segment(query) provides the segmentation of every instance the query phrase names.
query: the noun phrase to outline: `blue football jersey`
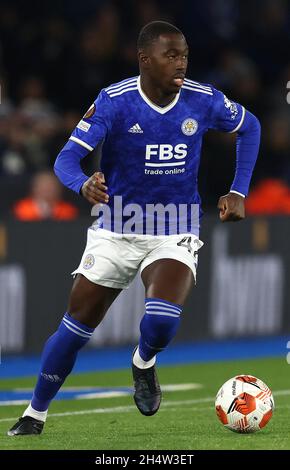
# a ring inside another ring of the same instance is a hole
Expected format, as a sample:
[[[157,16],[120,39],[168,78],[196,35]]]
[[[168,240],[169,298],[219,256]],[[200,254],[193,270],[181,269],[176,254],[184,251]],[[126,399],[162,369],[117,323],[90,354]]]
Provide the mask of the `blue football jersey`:
[[[203,136],[209,128],[227,132],[236,132],[242,125],[246,110],[240,105],[231,101],[221,92],[207,84],[203,84],[186,79],[180,91],[169,105],[160,107],[152,102],[143,92],[140,85],[140,77],[133,77],[112,85],[102,90],[93,104],[72,133],[70,139],[91,151],[102,141],[101,170],[104,174],[110,200],[108,205],[114,213],[114,196],[121,196],[123,207],[133,204],[141,206],[144,215],[148,205],[201,205],[197,182]],[[188,226],[186,230],[177,227],[175,233],[192,232],[197,231],[191,227],[188,213]],[[145,226],[139,232],[148,233]],[[98,224],[102,226],[102,216]],[[169,215],[166,224],[170,224]]]

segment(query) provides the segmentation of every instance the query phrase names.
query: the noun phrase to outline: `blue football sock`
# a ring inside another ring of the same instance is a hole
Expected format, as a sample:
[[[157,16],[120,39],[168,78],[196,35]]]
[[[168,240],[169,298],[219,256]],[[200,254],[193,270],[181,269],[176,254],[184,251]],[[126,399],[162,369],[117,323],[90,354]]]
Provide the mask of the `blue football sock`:
[[[39,411],[43,411],[47,410],[50,402],[54,397],[71,371],[75,363],[78,351],[86,344],[92,335],[94,329],[88,327],[79,322],[66,313],[58,329],[47,341],[42,354],[41,367],[31,404],[33,409]]]
[[[140,328],[141,335],[139,343],[139,352],[140,356],[144,361],[148,361],[154,357],[159,352],[165,349],[168,344],[174,337],[177,331],[179,325],[182,308],[181,306],[158,298],[146,298],[145,303],[146,311],[141,321]]]

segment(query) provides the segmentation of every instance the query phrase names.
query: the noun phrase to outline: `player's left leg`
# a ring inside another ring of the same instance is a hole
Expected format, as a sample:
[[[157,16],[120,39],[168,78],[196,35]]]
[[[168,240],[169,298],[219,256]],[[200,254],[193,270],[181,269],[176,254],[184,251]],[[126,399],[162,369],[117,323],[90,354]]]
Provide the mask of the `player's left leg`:
[[[179,325],[182,308],[188,294],[193,285],[194,279],[192,270],[185,264],[174,259],[159,259],[150,264],[142,271],[142,279],[146,290],[145,307],[145,312],[140,325],[140,330],[141,334],[140,338],[139,345],[134,352],[132,369],[133,373],[135,388],[134,400],[141,413],[145,415],[152,415],[157,412],[161,401],[161,392],[155,368],[156,354],[165,349],[176,333]]]

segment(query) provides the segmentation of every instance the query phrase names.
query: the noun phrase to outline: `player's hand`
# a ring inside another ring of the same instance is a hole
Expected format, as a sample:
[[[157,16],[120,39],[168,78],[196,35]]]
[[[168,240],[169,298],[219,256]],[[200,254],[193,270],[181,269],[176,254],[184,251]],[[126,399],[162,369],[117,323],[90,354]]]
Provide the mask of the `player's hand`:
[[[241,196],[235,193],[229,193],[224,196],[220,197],[219,201],[217,206],[220,212],[219,213],[220,220],[223,222],[232,221],[237,221],[241,220],[245,218],[245,210],[244,197]]]
[[[96,172],[84,183],[81,190],[81,194],[92,204],[103,203],[108,203],[109,197],[106,191],[109,189],[105,185],[105,179],[103,173],[99,172]]]

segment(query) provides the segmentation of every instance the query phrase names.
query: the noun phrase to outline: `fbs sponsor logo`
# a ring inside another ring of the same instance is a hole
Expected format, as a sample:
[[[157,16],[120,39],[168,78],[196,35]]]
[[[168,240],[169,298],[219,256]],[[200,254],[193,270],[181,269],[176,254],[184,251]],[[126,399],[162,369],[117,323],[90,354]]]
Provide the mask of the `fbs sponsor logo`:
[[[181,143],[174,146],[174,147],[170,144],[146,144],[145,161],[145,167],[162,167],[177,166],[181,166],[185,165],[185,159],[187,155],[187,144]]]

